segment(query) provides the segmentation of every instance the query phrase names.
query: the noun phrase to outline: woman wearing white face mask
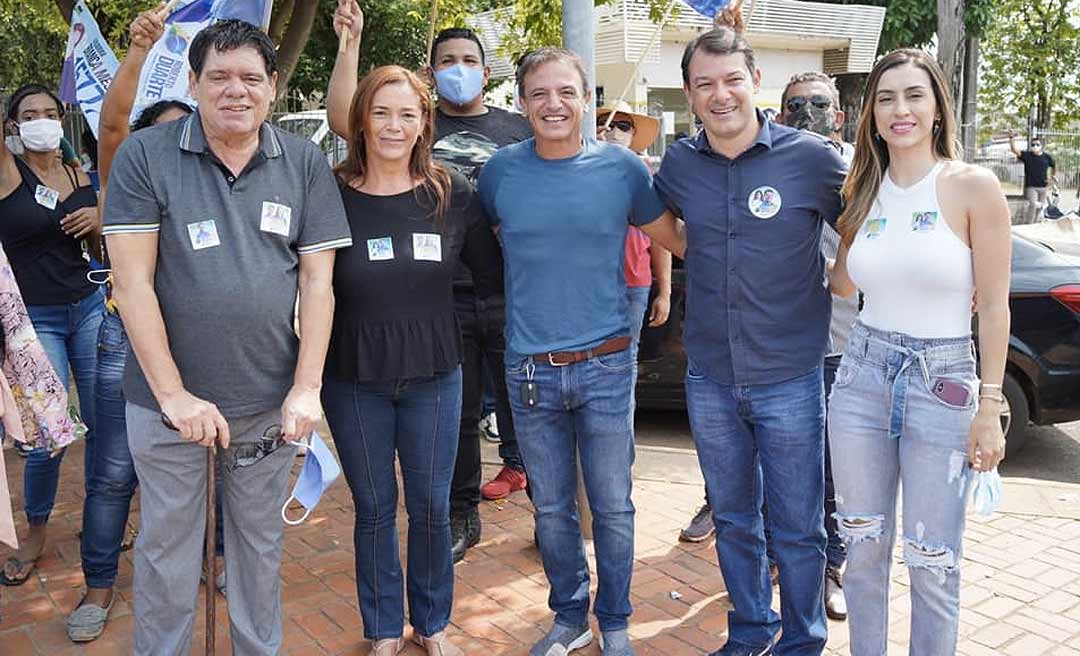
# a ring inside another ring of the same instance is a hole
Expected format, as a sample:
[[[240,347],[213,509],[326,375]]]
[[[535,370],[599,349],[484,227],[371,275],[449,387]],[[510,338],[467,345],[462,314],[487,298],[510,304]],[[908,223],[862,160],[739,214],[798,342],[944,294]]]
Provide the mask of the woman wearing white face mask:
[[[62,161],[60,150],[63,109],[58,97],[43,85],[29,84],[18,89],[12,96],[7,108],[4,145],[0,147],[0,243],[9,255],[16,281],[27,306],[27,313],[55,371],[66,386],[69,379],[69,364],[76,380],[83,419],[87,427],[87,451],[91,450],[94,425],[93,401],[97,361],[97,336],[104,314],[104,298],[98,287],[87,279],[89,264],[83,257],[81,240],[97,236],[100,230],[95,194],[86,173]],[[47,523],[56,496],[62,452],[52,455],[43,447],[29,453],[24,478],[25,509],[30,527],[29,535],[0,571],[0,585],[20,585],[28,579],[44,549]]]

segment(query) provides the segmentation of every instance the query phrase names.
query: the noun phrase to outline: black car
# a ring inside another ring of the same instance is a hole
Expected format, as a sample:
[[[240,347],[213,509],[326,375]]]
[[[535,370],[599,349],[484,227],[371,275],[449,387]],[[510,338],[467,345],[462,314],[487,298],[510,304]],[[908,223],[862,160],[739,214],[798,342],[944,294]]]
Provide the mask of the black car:
[[[1014,233],[1012,241],[1012,269],[1010,285],[1011,330],[1006,374],[1003,386],[1011,416],[1006,435],[1008,453],[1015,453],[1025,442],[1027,425],[1032,422],[1041,425],[1080,420],[1080,258],[1056,252],[1052,244],[1035,241]],[[677,267],[673,272],[671,315],[666,325],[655,328],[644,327],[640,350],[637,402],[638,408],[685,409],[684,380],[686,361],[682,338],[685,309],[685,270]]]

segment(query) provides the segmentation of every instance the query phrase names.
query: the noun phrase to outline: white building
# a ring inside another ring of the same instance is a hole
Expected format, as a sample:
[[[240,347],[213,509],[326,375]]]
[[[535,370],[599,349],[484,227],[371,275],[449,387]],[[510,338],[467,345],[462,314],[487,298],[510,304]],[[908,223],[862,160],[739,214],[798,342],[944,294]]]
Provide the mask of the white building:
[[[757,98],[759,107],[778,109],[783,88],[793,73],[818,70],[834,76],[868,73],[874,63],[885,13],[884,7],[832,4],[794,0],[747,0],[742,9],[747,28],[745,35],[755,52],[762,75],[762,89]],[[711,28],[713,22],[679,1],[677,18],[666,23],[658,39],[653,38],[657,28],[650,20],[645,0],[618,0],[596,9],[596,89],[603,102],[611,103],[627,89],[626,100],[635,110],[663,118],[668,142],[677,131],[691,133],[693,123],[683,91],[680,64],[685,45],[698,34]],[[514,66],[497,55],[504,27],[502,9],[477,14],[472,21],[485,46],[494,77],[512,76]],[[645,55],[636,78],[632,79],[636,65]],[[664,147],[659,144],[654,149],[657,153]]]

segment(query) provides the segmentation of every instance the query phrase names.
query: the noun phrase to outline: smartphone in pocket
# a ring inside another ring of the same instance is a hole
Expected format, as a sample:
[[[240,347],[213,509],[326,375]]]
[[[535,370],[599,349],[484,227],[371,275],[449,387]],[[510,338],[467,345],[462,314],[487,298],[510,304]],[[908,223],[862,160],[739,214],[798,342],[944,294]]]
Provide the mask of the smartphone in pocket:
[[[960,407],[967,407],[971,394],[970,388],[966,385],[958,381],[946,378],[937,378],[932,385],[932,393],[942,401],[950,405]]]

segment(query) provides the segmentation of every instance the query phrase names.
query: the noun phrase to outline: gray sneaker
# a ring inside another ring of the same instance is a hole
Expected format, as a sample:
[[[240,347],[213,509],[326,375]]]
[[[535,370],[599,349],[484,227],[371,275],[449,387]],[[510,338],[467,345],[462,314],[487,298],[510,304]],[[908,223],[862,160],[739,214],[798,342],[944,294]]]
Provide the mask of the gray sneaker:
[[[602,632],[600,640],[601,654],[605,656],[634,656],[634,651],[630,643],[627,630],[623,630]]]
[[[530,649],[529,656],[564,656],[591,643],[593,635],[589,626],[569,627],[554,623],[552,629]]]
[[[715,532],[715,528],[713,522],[711,506],[707,503],[699,508],[687,527],[681,530],[679,537],[680,541],[696,543],[708,540]]]

